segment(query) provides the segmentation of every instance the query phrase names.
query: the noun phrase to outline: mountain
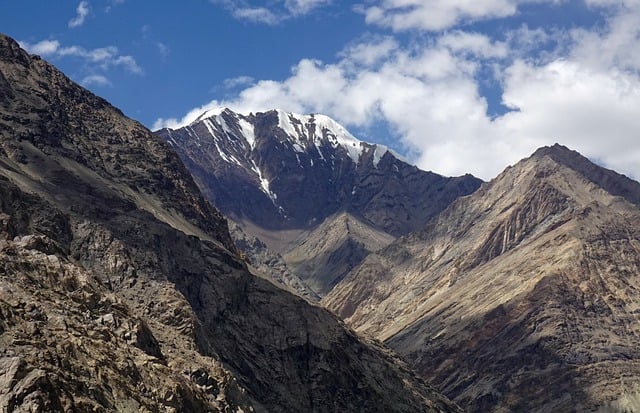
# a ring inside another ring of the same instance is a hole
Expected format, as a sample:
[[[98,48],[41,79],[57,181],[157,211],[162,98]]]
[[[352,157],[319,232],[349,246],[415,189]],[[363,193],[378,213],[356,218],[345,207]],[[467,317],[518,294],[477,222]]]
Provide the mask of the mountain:
[[[11,39],[0,34],[0,409],[8,411],[101,411],[105,412],[174,411],[204,412],[219,411],[459,411],[457,407],[424,383],[387,349],[363,341],[328,312],[253,276],[237,254],[224,219],[202,196],[184,165],[169,145],[104,101],[77,85],[39,57],[28,55]]]
[[[370,255],[324,298],[324,303],[358,331],[374,336],[395,349],[433,384],[470,412],[526,411],[530,412],[609,411],[635,411],[640,403],[640,359],[639,342],[640,280],[640,184],[614,172],[595,165],[581,155],[559,145],[540,149],[467,197],[460,198],[418,232],[402,237],[377,253]]]
[[[379,250],[392,242],[394,237],[365,223],[348,213],[344,212],[328,218],[320,225],[312,230],[303,232],[293,243],[295,247],[286,252],[283,258],[290,268],[307,284],[315,291],[322,295],[327,293],[352,269],[371,253]]]
[[[155,132],[175,148],[204,194],[226,216],[240,224],[245,232],[260,239],[271,249],[285,257],[296,256],[296,252],[286,253],[299,247],[300,232],[311,231],[321,225],[332,226],[331,220],[342,213],[347,213],[369,227],[372,232],[383,232],[396,237],[422,225],[460,196],[469,194],[479,187],[481,181],[469,175],[451,178],[423,171],[405,162],[384,146],[361,142],[330,117],[318,114],[304,115],[288,113],[280,110],[244,115],[223,108],[206,112],[189,125],[175,130],[163,129]],[[319,286],[321,295],[326,289],[328,279],[335,280],[332,267],[315,267],[313,274],[296,274],[301,278]],[[352,268],[355,255],[337,266]],[[341,245],[327,245],[336,255]]]

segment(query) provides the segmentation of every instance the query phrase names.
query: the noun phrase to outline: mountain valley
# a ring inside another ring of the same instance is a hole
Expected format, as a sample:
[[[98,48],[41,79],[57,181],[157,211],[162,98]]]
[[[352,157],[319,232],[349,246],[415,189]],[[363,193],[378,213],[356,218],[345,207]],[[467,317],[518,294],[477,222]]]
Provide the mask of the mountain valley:
[[[337,411],[456,412],[461,410],[418,377],[393,353],[379,344],[361,339],[332,314],[251,274],[233,244],[225,218],[206,201],[172,147],[101,99],[77,85],[44,60],[26,53],[14,40],[0,34],[0,410],[63,412],[220,412]]]
[[[0,34],[0,411],[85,412],[338,412],[640,412],[640,183],[600,166],[561,144],[543,147],[486,183],[470,175],[446,177],[417,168],[386,147],[359,140],[334,120],[321,114],[302,115],[278,110],[243,114],[224,108],[209,110],[184,127],[151,131],[72,81],[40,57],[26,53],[13,39]]]

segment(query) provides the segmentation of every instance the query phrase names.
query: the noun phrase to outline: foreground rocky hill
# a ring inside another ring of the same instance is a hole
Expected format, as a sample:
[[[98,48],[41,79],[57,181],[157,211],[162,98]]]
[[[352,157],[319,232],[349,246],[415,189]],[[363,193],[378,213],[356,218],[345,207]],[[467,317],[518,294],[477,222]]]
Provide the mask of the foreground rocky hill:
[[[640,184],[599,166],[563,146],[556,145],[538,150],[534,155],[512,167],[468,197],[460,198],[419,232],[405,236],[367,259],[326,297],[324,303],[356,329],[384,341],[405,357],[417,370],[470,412],[526,411],[530,412],[611,411],[634,411],[638,406],[640,383],[640,353],[637,344],[640,339],[640,209],[638,204]]]
[[[383,238],[391,239],[423,225],[428,219],[444,209],[454,200],[477,189],[482,181],[470,175],[452,178],[421,170],[407,163],[386,147],[358,140],[333,119],[323,115],[300,115],[277,110],[246,115],[222,108],[206,112],[190,124],[178,129],[163,129],[155,132],[176,149],[206,197],[227,216],[237,222],[245,233],[258,238],[273,251],[280,254],[293,272],[322,296],[365,256],[380,245],[379,233],[384,232]],[[363,229],[354,233],[347,232],[349,240],[340,238],[324,244],[322,257],[314,258],[315,264],[300,269],[300,253],[306,234],[328,241],[333,239],[330,228],[342,227],[341,214],[346,214]],[[345,244],[357,245],[353,254],[343,255]],[[374,238],[362,241],[365,233],[373,234]],[[328,256],[332,256],[332,265],[325,265]]]
[[[237,255],[223,217],[203,198],[185,167],[170,146],[99,98],[76,85],[48,63],[21,50],[13,40],[0,35],[0,344],[0,411],[124,412],[297,411],[458,411],[456,407],[411,372],[387,350],[363,342],[330,313],[288,293],[249,273],[245,264]]]

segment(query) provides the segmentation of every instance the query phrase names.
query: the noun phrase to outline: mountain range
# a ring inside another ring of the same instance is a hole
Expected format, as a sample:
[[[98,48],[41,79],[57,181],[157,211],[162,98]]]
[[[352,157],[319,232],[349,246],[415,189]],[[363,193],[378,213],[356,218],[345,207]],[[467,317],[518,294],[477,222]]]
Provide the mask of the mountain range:
[[[333,119],[319,114],[302,115],[276,110],[261,113],[241,114],[225,108],[206,111],[189,125],[176,129],[163,129],[155,132],[175,148],[204,194],[224,215],[233,220],[247,233],[260,239],[268,248],[281,256],[291,271],[317,294],[324,295],[365,256],[399,236],[421,226],[457,198],[475,191],[482,181],[470,175],[451,178],[418,169],[384,146],[367,143],[357,139]],[[322,248],[310,249],[306,246],[321,244]]]
[[[244,115],[221,109],[206,113],[184,128],[157,132],[176,149],[209,199],[218,206],[217,194],[224,194],[221,210],[277,254],[279,262],[300,283],[323,298],[319,301],[360,333],[390,345],[424,377],[468,411],[640,411],[640,387],[637,350],[640,267],[640,183],[599,166],[574,151],[558,144],[542,148],[486,184],[470,176],[448,178],[416,169],[382,146],[360,142],[334,121],[321,115],[299,115],[276,111]],[[259,201],[253,201],[248,188],[272,210],[268,217],[251,210]],[[240,187],[248,189],[240,196],[234,190]],[[310,199],[308,207],[299,201]]]
[[[225,218],[206,200],[171,146],[100,98],[77,85],[45,61],[26,53],[11,39],[0,34],[0,409],[4,411],[125,412],[187,411],[191,412],[366,411],[460,411],[457,407],[424,382],[388,349],[360,338],[332,314],[251,274],[232,241]]]
[[[280,110],[243,114],[224,108],[207,111],[186,127],[152,132],[76,84],[39,57],[27,54],[11,39],[0,34],[0,411],[97,411],[284,412],[288,411],[445,412],[472,412],[640,412],[640,184],[558,144],[541,148],[487,183],[469,175],[451,178],[417,169],[385,146],[363,142],[323,114],[298,115]]]

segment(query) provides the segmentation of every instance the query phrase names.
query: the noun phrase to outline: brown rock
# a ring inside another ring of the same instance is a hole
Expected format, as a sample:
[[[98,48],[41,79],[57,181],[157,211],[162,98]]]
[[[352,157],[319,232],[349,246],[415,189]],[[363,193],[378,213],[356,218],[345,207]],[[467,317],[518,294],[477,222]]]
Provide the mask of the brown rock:
[[[539,150],[531,157],[510,168],[470,196],[457,201],[420,231],[402,238],[368,258],[325,298],[325,303],[358,330],[383,340],[407,359],[420,373],[469,411],[591,411],[631,405],[638,397],[640,364],[638,312],[640,301],[636,293],[640,285],[640,208],[631,202],[640,194],[640,184],[596,166],[574,152],[558,145]]]

